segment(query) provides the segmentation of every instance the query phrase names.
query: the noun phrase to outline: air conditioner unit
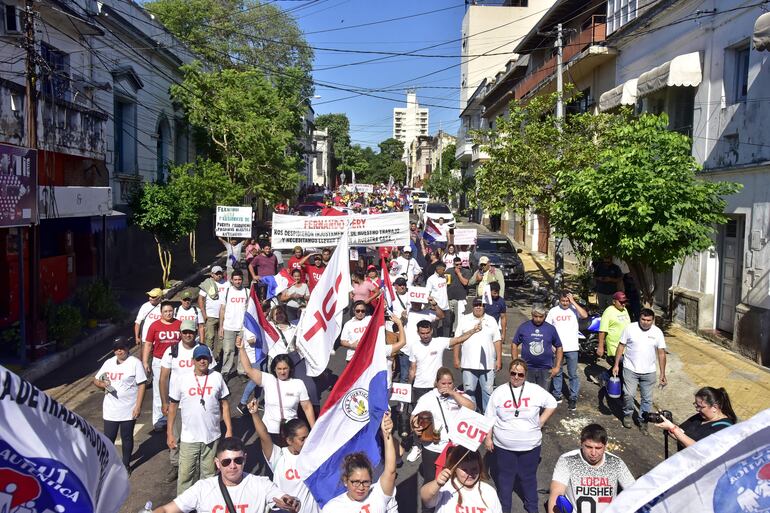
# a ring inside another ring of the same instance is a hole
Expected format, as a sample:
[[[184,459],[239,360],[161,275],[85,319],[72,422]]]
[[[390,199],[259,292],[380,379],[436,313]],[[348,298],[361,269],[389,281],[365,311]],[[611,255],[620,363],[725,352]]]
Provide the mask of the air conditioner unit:
[[[22,20],[19,9],[13,5],[9,5],[1,4],[3,9],[4,29],[4,35],[20,35],[22,32]]]

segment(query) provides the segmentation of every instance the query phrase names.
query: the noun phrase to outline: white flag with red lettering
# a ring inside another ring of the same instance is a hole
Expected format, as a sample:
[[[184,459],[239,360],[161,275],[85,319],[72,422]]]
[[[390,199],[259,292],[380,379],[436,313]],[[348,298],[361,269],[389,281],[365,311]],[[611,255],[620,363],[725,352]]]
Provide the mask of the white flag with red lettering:
[[[343,310],[348,306],[351,286],[348,257],[349,249],[349,230],[346,229],[339,241],[332,257],[311,294],[304,312],[298,324],[296,342],[297,350],[305,358],[308,376],[318,376],[326,369],[334,343],[341,331]]]

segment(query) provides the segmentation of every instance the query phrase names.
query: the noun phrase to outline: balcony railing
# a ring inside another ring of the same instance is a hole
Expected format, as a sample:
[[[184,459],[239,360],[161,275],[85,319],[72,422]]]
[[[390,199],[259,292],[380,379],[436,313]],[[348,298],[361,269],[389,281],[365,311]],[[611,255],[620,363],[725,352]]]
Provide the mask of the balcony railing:
[[[562,57],[565,64],[588,47],[606,40],[606,16],[600,15],[594,15],[587,19],[579,32],[572,34],[565,40]],[[557,59],[555,55],[543,63],[540,67],[530,73],[514,87],[514,94],[516,99],[520,99],[533,90],[541,83],[555,73]]]

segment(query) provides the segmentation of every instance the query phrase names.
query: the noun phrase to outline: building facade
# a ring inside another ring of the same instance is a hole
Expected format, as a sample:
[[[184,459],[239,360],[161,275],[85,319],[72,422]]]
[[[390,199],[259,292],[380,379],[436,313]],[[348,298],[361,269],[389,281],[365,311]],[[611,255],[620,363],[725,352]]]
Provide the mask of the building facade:
[[[312,178],[311,183],[328,187],[333,184],[332,173],[332,162],[333,154],[331,138],[326,127],[325,129],[317,129],[313,131],[313,148],[314,154]]]
[[[406,107],[398,108],[393,108],[393,138],[401,141],[404,145],[404,150],[403,159],[409,166],[409,159],[408,157],[409,149],[415,139],[419,136],[428,136],[429,132],[429,109],[425,108],[420,108],[415,90],[410,90],[407,92]]]

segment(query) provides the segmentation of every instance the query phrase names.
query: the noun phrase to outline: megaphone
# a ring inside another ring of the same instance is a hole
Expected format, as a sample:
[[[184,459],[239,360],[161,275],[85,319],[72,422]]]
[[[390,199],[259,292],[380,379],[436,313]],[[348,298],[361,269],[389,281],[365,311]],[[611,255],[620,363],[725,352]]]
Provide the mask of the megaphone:
[[[555,510],[559,513],[573,513],[574,508],[572,504],[566,496],[561,495],[557,497],[555,504]]]

